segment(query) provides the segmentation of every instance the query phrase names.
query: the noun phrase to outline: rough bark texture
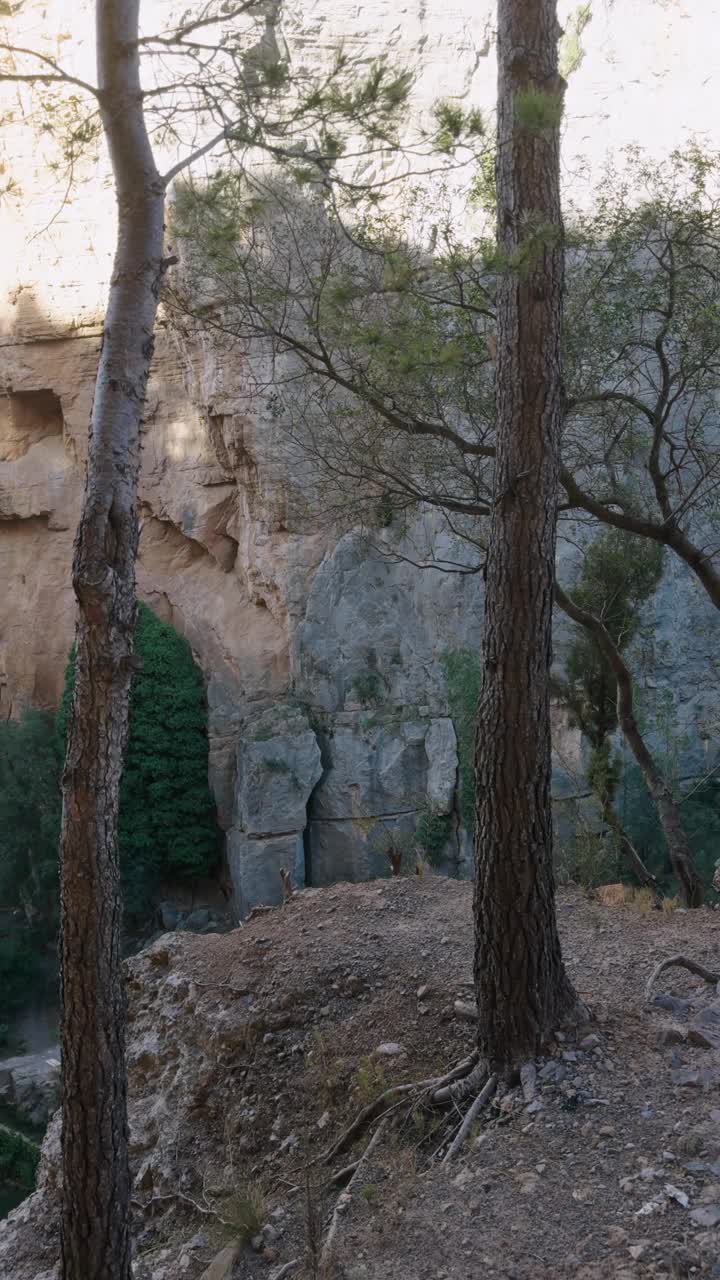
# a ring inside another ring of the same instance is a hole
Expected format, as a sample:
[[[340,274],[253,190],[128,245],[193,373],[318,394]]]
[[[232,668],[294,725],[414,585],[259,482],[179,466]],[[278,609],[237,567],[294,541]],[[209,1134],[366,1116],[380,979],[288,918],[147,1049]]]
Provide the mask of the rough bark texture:
[[[116,837],[119,789],[127,730],[136,601],[134,569],[138,534],[136,507],[140,420],[153,346],[153,334],[162,269],[164,186],[156,170],[143,119],[137,52],[139,0],[97,0],[98,85],[103,125],[112,160],[118,204],[118,237],[92,415],[84,503],[75,545],[73,583],[79,606],[76,676],[63,784],[61,961],[62,965],[63,1174],[62,1273],[64,1280],[128,1280],[131,1274],[129,1219],[130,1207],[124,1050],[124,1003],[121,969],[121,908]]]
[[[671,789],[648,748],[637,724],[634,714],[633,690],[631,675],[610,635],[601,620],[575,604],[560,587],[556,587],[556,599],[567,614],[595,636],[598,644],[611,666],[617,685],[617,710],[619,726],[636,760],[655,806],[684,903],[687,907],[696,908],[703,904],[704,895],[703,885],[694,863],[686,834]]]
[[[505,264],[499,288],[497,358],[497,454],[494,503],[487,569],[482,683],[477,730],[476,890],[475,894],[476,939],[475,976],[479,1016],[479,1049],[490,1070],[505,1073],[537,1054],[547,1034],[574,1009],[576,998],[564,970],[555,916],[550,789],[551,765],[549,687],[562,391],[560,343],[561,337],[563,257],[559,185],[559,123],[564,85],[557,72],[557,25],[555,0],[500,0],[498,28],[499,78],[497,176],[498,242]],[[528,124],[528,95],[539,95],[548,116],[538,128]]]

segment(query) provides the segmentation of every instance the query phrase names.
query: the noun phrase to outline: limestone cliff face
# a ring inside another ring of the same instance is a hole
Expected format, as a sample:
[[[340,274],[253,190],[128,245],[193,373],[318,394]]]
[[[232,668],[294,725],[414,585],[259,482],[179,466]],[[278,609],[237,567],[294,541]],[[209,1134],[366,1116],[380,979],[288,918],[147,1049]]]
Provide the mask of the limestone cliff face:
[[[160,331],[147,405],[140,498],[142,521],[137,583],[142,598],[186,635],[207,678],[212,750],[211,771],[240,907],[279,896],[279,866],[318,882],[367,875],[388,865],[376,832],[382,823],[412,829],[418,809],[429,800],[440,813],[453,811],[457,757],[440,662],[445,649],[479,644],[482,602],[478,578],[418,571],[400,560],[389,532],[384,556],[371,551],[356,532],[335,538],[308,525],[298,491],[303,485],[283,455],[282,435],[252,392],[242,358],[206,344],[192,347]],[[18,176],[0,204],[0,715],[14,715],[23,703],[56,704],[75,618],[69,574],[113,233],[112,193],[102,155],[78,165],[76,187],[67,202],[50,169],[55,143],[34,131],[24,88],[18,97],[28,119],[5,135],[5,171]],[[640,0],[631,6],[593,0],[592,17],[573,49],[565,155],[600,162],[608,150],[634,140],[660,154],[713,122],[718,85],[713,50],[720,5]],[[491,2],[412,0],[400,10],[388,0],[363,4],[287,0],[280,8],[284,33],[296,61],[323,58],[340,37],[372,54],[387,50],[417,67],[419,103],[450,95],[489,106],[495,93]],[[672,567],[648,616],[654,624],[656,651],[650,680],[662,691],[679,684],[678,718],[692,730],[696,766],[702,758],[702,727],[713,714],[712,610]],[[92,27],[88,5],[54,5],[52,14],[31,5],[15,16],[9,38],[63,55],[77,74],[92,75]],[[427,515],[413,531],[413,545],[437,546],[448,535]],[[445,857],[462,871],[467,859],[466,841],[453,828]],[[564,735],[562,761],[578,764],[578,741]],[[146,26],[154,26],[163,4],[147,3]],[[572,766],[558,777],[567,790],[573,787]],[[572,20],[576,5],[564,4],[562,17]]]

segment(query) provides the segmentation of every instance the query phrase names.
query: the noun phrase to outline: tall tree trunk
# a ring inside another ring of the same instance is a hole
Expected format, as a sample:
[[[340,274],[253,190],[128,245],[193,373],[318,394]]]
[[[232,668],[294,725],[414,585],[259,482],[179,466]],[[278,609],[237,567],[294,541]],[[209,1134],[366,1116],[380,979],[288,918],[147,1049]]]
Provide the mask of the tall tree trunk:
[[[556,589],[556,599],[565,612],[594,636],[611,667],[617,684],[617,710],[619,726],[634,756],[655,806],[684,903],[689,909],[702,906],[704,899],[703,885],[694,863],[689,844],[672,791],[647,746],[635,719],[632,682],[630,673],[615,643],[601,620],[577,605],[558,585]]]
[[[62,986],[62,1142],[63,1168],[62,1267],[63,1280],[128,1280],[131,1274],[130,1213],[123,991],[121,969],[121,909],[117,847],[118,796],[127,731],[136,602],[134,569],[138,536],[136,506],[139,463],[139,427],[153,347],[153,333],[162,274],[164,187],[155,165],[143,118],[137,42],[139,0],[96,0],[98,82],[102,121],[114,173],[118,212],[118,236],[91,421],[84,502],[75,545],[72,580],[79,607],[75,690],[69,721],[68,747],[63,781],[61,942]]]
[[[497,379],[497,451],[494,505],[487,563],[482,681],[476,739],[476,801],[475,978],[479,1016],[479,1048],[488,1068],[506,1073],[538,1053],[548,1033],[570,1015],[578,1002],[564,970],[555,916],[552,847],[550,709],[549,695],[560,432],[562,409],[561,354],[563,255],[559,183],[559,131],[564,85],[557,72],[558,27],[555,0],[500,0],[498,27],[497,235],[503,266],[498,293]]]

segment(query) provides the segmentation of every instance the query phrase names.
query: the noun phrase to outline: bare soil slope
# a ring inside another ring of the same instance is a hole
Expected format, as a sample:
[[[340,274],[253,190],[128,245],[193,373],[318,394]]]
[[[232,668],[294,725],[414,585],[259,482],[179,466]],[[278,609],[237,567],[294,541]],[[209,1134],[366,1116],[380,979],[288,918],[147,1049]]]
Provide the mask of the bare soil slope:
[[[129,1055],[138,1280],[198,1280],[228,1242],[246,1236],[232,1269],[217,1267],[218,1280],[313,1276],[308,1256],[321,1237],[340,1193],[332,1175],[360,1154],[368,1139],[326,1165],[321,1155],[361,1108],[390,1084],[438,1075],[472,1047],[473,1026],[454,1006],[472,999],[471,887],[431,876],[309,890],[228,935],[166,935],[128,965],[131,1012]],[[643,912],[635,905],[607,907],[576,891],[565,891],[557,904],[567,965],[594,1018],[575,1041],[558,1041],[538,1065],[538,1100],[528,1109],[519,1095],[504,1109],[491,1110],[453,1165],[441,1166],[434,1154],[446,1133],[431,1112],[403,1116],[363,1169],[340,1219],[326,1280],[431,1280],[490,1277],[536,1280],[720,1275],[720,1016],[714,987],[677,969],[662,975],[654,991],[663,1003],[645,1003],[645,980],[659,959],[681,952],[720,970],[720,935],[715,912]],[[42,1189],[0,1229],[0,1276],[5,1280],[52,1276],[56,1256],[54,1136],[50,1135]]]

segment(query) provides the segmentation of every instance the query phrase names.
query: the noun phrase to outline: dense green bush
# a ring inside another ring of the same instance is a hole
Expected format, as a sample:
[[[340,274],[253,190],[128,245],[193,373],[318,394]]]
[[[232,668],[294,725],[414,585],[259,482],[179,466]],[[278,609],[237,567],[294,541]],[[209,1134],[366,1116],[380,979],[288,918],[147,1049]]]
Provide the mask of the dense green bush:
[[[134,648],[144,664],[133,680],[130,708],[130,734],[120,797],[119,842],[126,915],[131,925],[140,923],[149,910],[152,891],[160,877],[195,877],[209,873],[218,860],[221,839],[208,782],[207,708],[203,681],[186,641],[170,626],[162,623],[147,607],[140,605]],[[71,652],[61,707],[56,718],[38,711],[26,711],[20,720],[0,723],[0,1023],[5,1023],[33,994],[54,968],[52,949],[59,916],[58,849],[61,814],[60,780],[74,676],[74,657]]]
[[[655,808],[649,796],[638,767],[631,765],[624,774],[616,806],[625,827],[649,869],[658,879],[668,893],[675,894],[676,887],[665,842]],[[711,884],[716,862],[720,855],[720,779],[711,778],[697,786],[690,786],[684,798],[680,796],[680,813],[697,869],[706,888]]]
[[[202,677],[186,640],[171,626],[160,621],[147,606],[140,603],[134,649],[143,666],[133,680],[130,708],[130,733],[120,795],[119,838],[125,909],[129,917],[142,917],[155,883],[162,877],[195,877],[209,873],[218,861],[221,841],[208,781],[207,703]],[[58,723],[59,731],[64,742],[74,679],[74,653],[70,655]]]
[[[34,1189],[36,1175],[40,1154],[39,1146],[27,1137],[0,1123],[0,1185],[15,1186],[29,1195]]]
[[[6,721],[0,724],[0,909],[22,913],[27,923],[51,933],[57,923],[58,907],[57,874],[57,851],[61,809],[60,785],[61,751],[53,729],[53,717],[44,712],[29,710],[17,721]],[[0,974],[2,970],[2,942],[0,938]]]

